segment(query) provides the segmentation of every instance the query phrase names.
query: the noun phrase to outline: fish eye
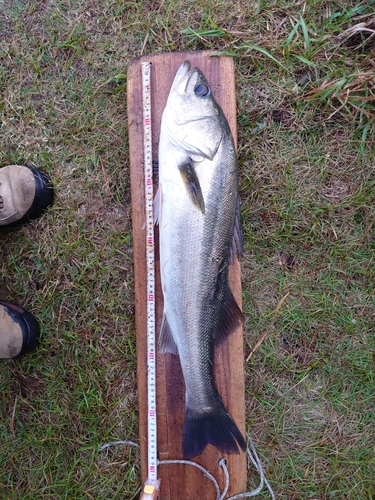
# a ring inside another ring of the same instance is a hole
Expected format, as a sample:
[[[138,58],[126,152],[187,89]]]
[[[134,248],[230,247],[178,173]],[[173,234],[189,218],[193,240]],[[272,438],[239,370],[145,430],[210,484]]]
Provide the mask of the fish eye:
[[[210,90],[208,86],[204,84],[197,84],[194,89],[194,91],[196,95],[204,97],[209,95],[210,94]]]

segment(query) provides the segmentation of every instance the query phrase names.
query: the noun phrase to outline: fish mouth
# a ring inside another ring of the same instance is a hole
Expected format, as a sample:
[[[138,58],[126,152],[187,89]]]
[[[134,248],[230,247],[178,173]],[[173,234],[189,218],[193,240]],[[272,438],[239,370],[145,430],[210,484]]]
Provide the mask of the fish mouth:
[[[191,65],[189,61],[185,61],[180,67],[175,76],[172,87],[179,95],[184,95],[190,77],[194,71],[194,69],[190,71],[190,69]]]

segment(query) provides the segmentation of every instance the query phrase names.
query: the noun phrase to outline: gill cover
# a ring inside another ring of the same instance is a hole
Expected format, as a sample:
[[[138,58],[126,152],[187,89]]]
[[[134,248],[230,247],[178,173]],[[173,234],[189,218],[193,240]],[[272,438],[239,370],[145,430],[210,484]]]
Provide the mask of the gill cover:
[[[164,113],[162,124],[162,130],[173,145],[187,153],[195,161],[203,160],[204,158],[213,159],[222,140],[223,132],[219,117],[219,109],[211,94],[210,88],[204,76],[198,68],[190,69],[190,63],[186,61],[180,67],[175,77]]]

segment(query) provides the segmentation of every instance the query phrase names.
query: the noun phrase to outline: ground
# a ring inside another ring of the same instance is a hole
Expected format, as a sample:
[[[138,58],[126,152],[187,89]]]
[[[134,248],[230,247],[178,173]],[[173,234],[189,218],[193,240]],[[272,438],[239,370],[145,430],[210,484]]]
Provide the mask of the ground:
[[[374,2],[325,1],[297,2],[238,2],[173,0],[157,1],[74,0],[22,1],[2,0],[0,18],[0,165],[27,164],[38,166],[51,175],[56,193],[54,205],[43,218],[29,225],[1,231],[0,275],[8,290],[0,293],[28,308],[40,320],[43,341],[36,352],[17,361],[3,361],[0,365],[1,404],[0,497],[6,499],[135,498],[139,495],[140,475],[138,450],[124,445],[98,452],[100,445],[118,439],[138,440],[131,211],[126,102],[127,64],[138,55],[154,52],[210,49],[233,55],[236,67],[240,187],[245,244],[242,256],[247,427],[277,498],[371,500],[375,490],[374,430],[374,251],[375,147],[374,132],[375,29]],[[257,484],[257,476],[249,465],[249,490]]]

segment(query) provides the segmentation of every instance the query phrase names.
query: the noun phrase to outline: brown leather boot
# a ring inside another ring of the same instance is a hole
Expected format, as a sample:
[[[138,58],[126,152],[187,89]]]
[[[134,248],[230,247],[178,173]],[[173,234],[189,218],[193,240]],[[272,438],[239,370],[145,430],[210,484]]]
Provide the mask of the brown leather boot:
[[[9,359],[18,357],[35,349],[38,344],[39,332],[39,326],[35,318],[27,311],[18,305],[8,301],[0,300],[0,359]]]
[[[53,189],[49,179],[43,172],[33,167],[13,165],[0,168],[0,226],[6,226],[35,219],[41,215],[47,207],[51,205],[53,201]]]

